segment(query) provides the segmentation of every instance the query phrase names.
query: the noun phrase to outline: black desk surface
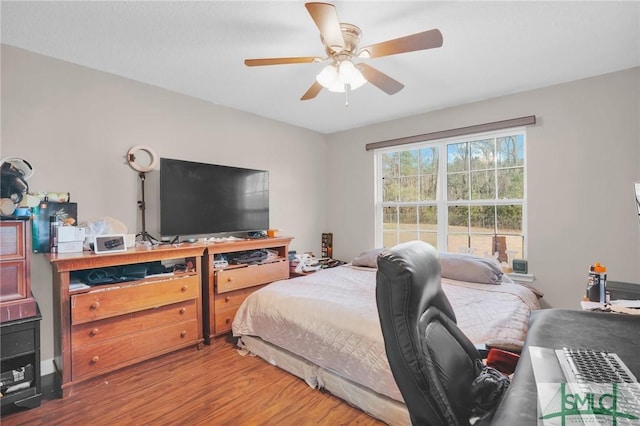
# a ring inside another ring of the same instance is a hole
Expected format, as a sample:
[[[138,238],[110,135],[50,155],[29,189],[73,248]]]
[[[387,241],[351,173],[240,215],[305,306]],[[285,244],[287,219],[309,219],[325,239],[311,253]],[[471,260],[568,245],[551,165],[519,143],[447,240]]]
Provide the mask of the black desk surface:
[[[492,425],[536,425],[538,413],[536,385],[527,346],[536,346],[557,349],[567,346],[587,348],[617,353],[633,373],[640,379],[640,316],[608,313],[552,309],[534,311],[531,317],[524,348],[510,387],[504,396],[493,419]]]

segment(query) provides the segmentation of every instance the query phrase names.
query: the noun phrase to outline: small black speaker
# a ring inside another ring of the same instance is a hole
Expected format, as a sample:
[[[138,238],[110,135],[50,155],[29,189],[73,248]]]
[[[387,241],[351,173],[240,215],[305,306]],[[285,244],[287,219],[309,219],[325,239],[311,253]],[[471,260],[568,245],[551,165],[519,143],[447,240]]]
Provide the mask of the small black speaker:
[[[528,271],[528,265],[527,260],[521,259],[514,259],[512,265],[513,271],[516,273],[526,274]]]

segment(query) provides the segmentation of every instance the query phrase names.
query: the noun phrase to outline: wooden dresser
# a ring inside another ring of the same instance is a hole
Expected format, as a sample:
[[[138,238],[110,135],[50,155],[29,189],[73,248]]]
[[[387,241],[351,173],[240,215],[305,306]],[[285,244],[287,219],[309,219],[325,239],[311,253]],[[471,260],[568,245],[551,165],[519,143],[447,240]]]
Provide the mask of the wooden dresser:
[[[31,220],[0,220],[0,321],[2,322],[31,317],[37,314],[36,302],[31,293],[30,259],[31,253]]]
[[[192,345],[200,347],[203,341],[202,326],[201,270],[204,245],[186,244],[178,247],[169,245],[148,249],[141,248],[131,249],[126,252],[96,255],[90,252],[67,254],[50,254],[49,258],[53,267],[54,329],[55,342],[54,355],[55,366],[60,379],[63,397],[68,395],[74,384],[123,367]],[[179,261],[191,266],[184,271],[169,274],[149,275],[143,279],[115,284],[105,284],[81,290],[70,290],[70,274],[75,271],[145,263],[155,261]]]
[[[252,292],[273,281],[289,278],[288,246],[293,238],[289,237],[275,237],[271,238],[254,239],[209,244],[203,261],[204,321],[204,339],[207,344],[211,344],[215,337],[229,332],[236,313],[240,305]],[[215,259],[219,254],[229,258],[240,252],[260,250],[265,249],[276,253],[278,257],[255,264],[247,265],[231,265],[221,268],[216,268],[214,264]]]

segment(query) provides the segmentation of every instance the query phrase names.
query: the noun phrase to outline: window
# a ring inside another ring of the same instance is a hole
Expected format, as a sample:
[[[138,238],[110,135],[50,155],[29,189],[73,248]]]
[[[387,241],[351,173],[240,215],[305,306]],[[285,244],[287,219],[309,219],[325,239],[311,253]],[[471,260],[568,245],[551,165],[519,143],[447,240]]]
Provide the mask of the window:
[[[526,204],[525,129],[510,130],[414,144],[376,150],[376,245],[386,247],[416,239],[426,241],[441,251],[468,252],[483,256],[498,253],[499,260],[504,261],[525,257]]]

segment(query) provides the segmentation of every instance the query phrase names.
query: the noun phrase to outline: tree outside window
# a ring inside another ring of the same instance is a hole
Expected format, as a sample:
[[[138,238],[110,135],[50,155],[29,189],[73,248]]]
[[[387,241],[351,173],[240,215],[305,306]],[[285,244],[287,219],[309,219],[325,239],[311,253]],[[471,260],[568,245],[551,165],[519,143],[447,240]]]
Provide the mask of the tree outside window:
[[[480,255],[492,255],[496,253],[501,261],[524,257],[525,231],[525,132],[520,130],[454,140],[430,142],[406,147],[382,150],[376,153],[376,161],[379,172],[376,191],[380,222],[377,226],[377,236],[378,244],[386,247],[416,239],[425,241],[442,251],[474,253]]]

